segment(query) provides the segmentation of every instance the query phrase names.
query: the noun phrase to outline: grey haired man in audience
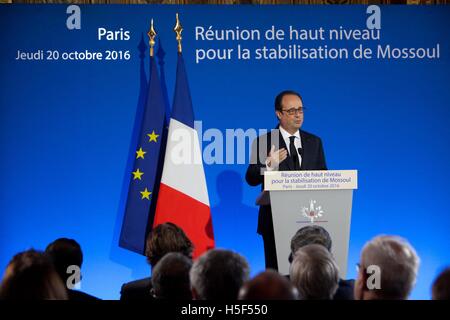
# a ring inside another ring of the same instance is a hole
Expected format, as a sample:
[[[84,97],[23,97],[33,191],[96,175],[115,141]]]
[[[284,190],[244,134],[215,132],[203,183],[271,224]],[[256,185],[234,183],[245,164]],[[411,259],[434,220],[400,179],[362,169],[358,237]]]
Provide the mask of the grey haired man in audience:
[[[405,239],[395,236],[377,236],[365,244],[360,257],[358,276],[355,285],[355,299],[362,300],[375,300],[379,299],[398,300],[406,300],[409,296],[416,280],[419,264],[419,258],[414,249]]]
[[[189,275],[190,270],[192,266],[192,260],[185,256],[185,255],[178,252],[170,252],[165,255],[156,265],[153,270],[151,279],[152,287],[151,291],[154,297],[158,299],[181,300],[191,300],[192,298]]]
[[[338,288],[339,276],[339,270],[332,255],[324,246],[317,244],[310,244],[302,247],[295,252],[293,260],[290,267],[290,279],[299,292],[299,298],[303,300],[332,300]]]
[[[199,259],[194,262],[190,272],[190,278],[193,298],[197,300],[236,300],[238,297],[238,293],[241,287],[249,277],[249,267],[245,258],[238,254],[228,250],[218,249],[214,249],[203,254]]]
[[[291,253],[288,261],[292,263],[295,252],[299,249],[307,245],[314,244],[320,245],[327,249],[330,253],[332,246],[332,240],[330,235],[327,230],[322,227],[318,225],[309,225],[299,229],[296,233],[291,240]],[[333,300],[353,300],[354,280],[349,280],[339,279],[338,288],[333,297]]]

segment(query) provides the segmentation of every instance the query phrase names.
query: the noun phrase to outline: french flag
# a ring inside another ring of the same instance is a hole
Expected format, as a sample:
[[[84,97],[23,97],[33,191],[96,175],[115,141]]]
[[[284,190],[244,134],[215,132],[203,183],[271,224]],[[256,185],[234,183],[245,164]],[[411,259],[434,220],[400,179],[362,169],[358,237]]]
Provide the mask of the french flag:
[[[198,257],[204,252],[214,247],[214,241],[209,200],[202,160],[200,144],[197,132],[194,128],[194,116],[190,92],[182,54],[178,53],[175,93],[171,117],[169,124],[167,143],[164,164],[158,198],[154,222],[154,227],[162,223],[171,222],[182,228],[195,246],[193,257]]]

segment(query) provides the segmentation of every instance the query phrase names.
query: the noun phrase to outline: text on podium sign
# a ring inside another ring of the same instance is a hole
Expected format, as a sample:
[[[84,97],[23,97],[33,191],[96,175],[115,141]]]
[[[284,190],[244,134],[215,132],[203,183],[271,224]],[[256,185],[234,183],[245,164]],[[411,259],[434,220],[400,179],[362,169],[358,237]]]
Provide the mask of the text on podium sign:
[[[264,190],[269,191],[298,190],[328,190],[351,189],[357,189],[357,170],[330,170],[326,171],[266,171],[264,174]]]

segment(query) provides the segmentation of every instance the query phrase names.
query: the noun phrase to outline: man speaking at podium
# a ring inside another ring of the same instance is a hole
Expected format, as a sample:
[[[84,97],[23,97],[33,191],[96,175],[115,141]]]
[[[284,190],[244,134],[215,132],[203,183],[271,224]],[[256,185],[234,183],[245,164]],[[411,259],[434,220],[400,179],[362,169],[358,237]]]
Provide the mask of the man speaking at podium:
[[[312,134],[306,132],[300,129],[304,120],[304,110],[302,98],[296,91],[282,91],[275,99],[275,114],[279,121],[278,126],[268,134],[262,135],[255,140],[252,145],[252,152],[250,164],[246,173],[246,180],[249,185],[253,186],[262,185],[262,190],[264,190],[264,171],[269,171],[322,170],[327,170],[322,143],[320,138]],[[271,208],[269,203],[260,205],[257,232],[263,237],[265,256],[265,262],[266,268],[278,269],[275,243]]]

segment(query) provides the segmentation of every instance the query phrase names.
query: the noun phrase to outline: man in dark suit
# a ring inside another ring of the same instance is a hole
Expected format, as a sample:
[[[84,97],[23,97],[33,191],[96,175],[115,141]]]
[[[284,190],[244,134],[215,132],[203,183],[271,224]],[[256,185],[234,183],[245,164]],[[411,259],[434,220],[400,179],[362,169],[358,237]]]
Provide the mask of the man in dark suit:
[[[289,256],[289,263],[292,263],[296,252],[301,248],[308,245],[315,244],[324,246],[331,254],[332,244],[332,240],[330,235],[326,229],[318,225],[309,225],[299,229],[296,233],[291,239],[291,252]],[[338,288],[333,297],[333,300],[353,300],[354,283],[354,279],[346,280],[340,278],[338,284]]]
[[[275,113],[279,121],[279,125],[268,134],[260,136],[253,143],[251,161],[246,174],[246,180],[249,185],[254,186],[261,185],[262,191],[264,188],[264,171],[268,171],[277,170],[282,171],[305,170],[327,170],[322,143],[320,138],[312,134],[306,132],[300,129],[303,123],[304,117],[304,110],[302,97],[296,91],[283,91],[275,98]],[[271,209],[270,205],[261,205],[259,212],[257,232],[262,235],[264,244],[265,258],[266,268],[278,269],[275,244]]]
[[[157,264],[167,253],[174,252],[181,253],[189,259],[192,260],[193,244],[181,228],[172,223],[165,223],[157,226],[148,234],[146,241],[146,251],[147,261],[153,270]],[[121,294],[120,300],[153,300],[152,285],[151,277],[147,277],[145,278],[129,282],[122,285],[120,294]]]

